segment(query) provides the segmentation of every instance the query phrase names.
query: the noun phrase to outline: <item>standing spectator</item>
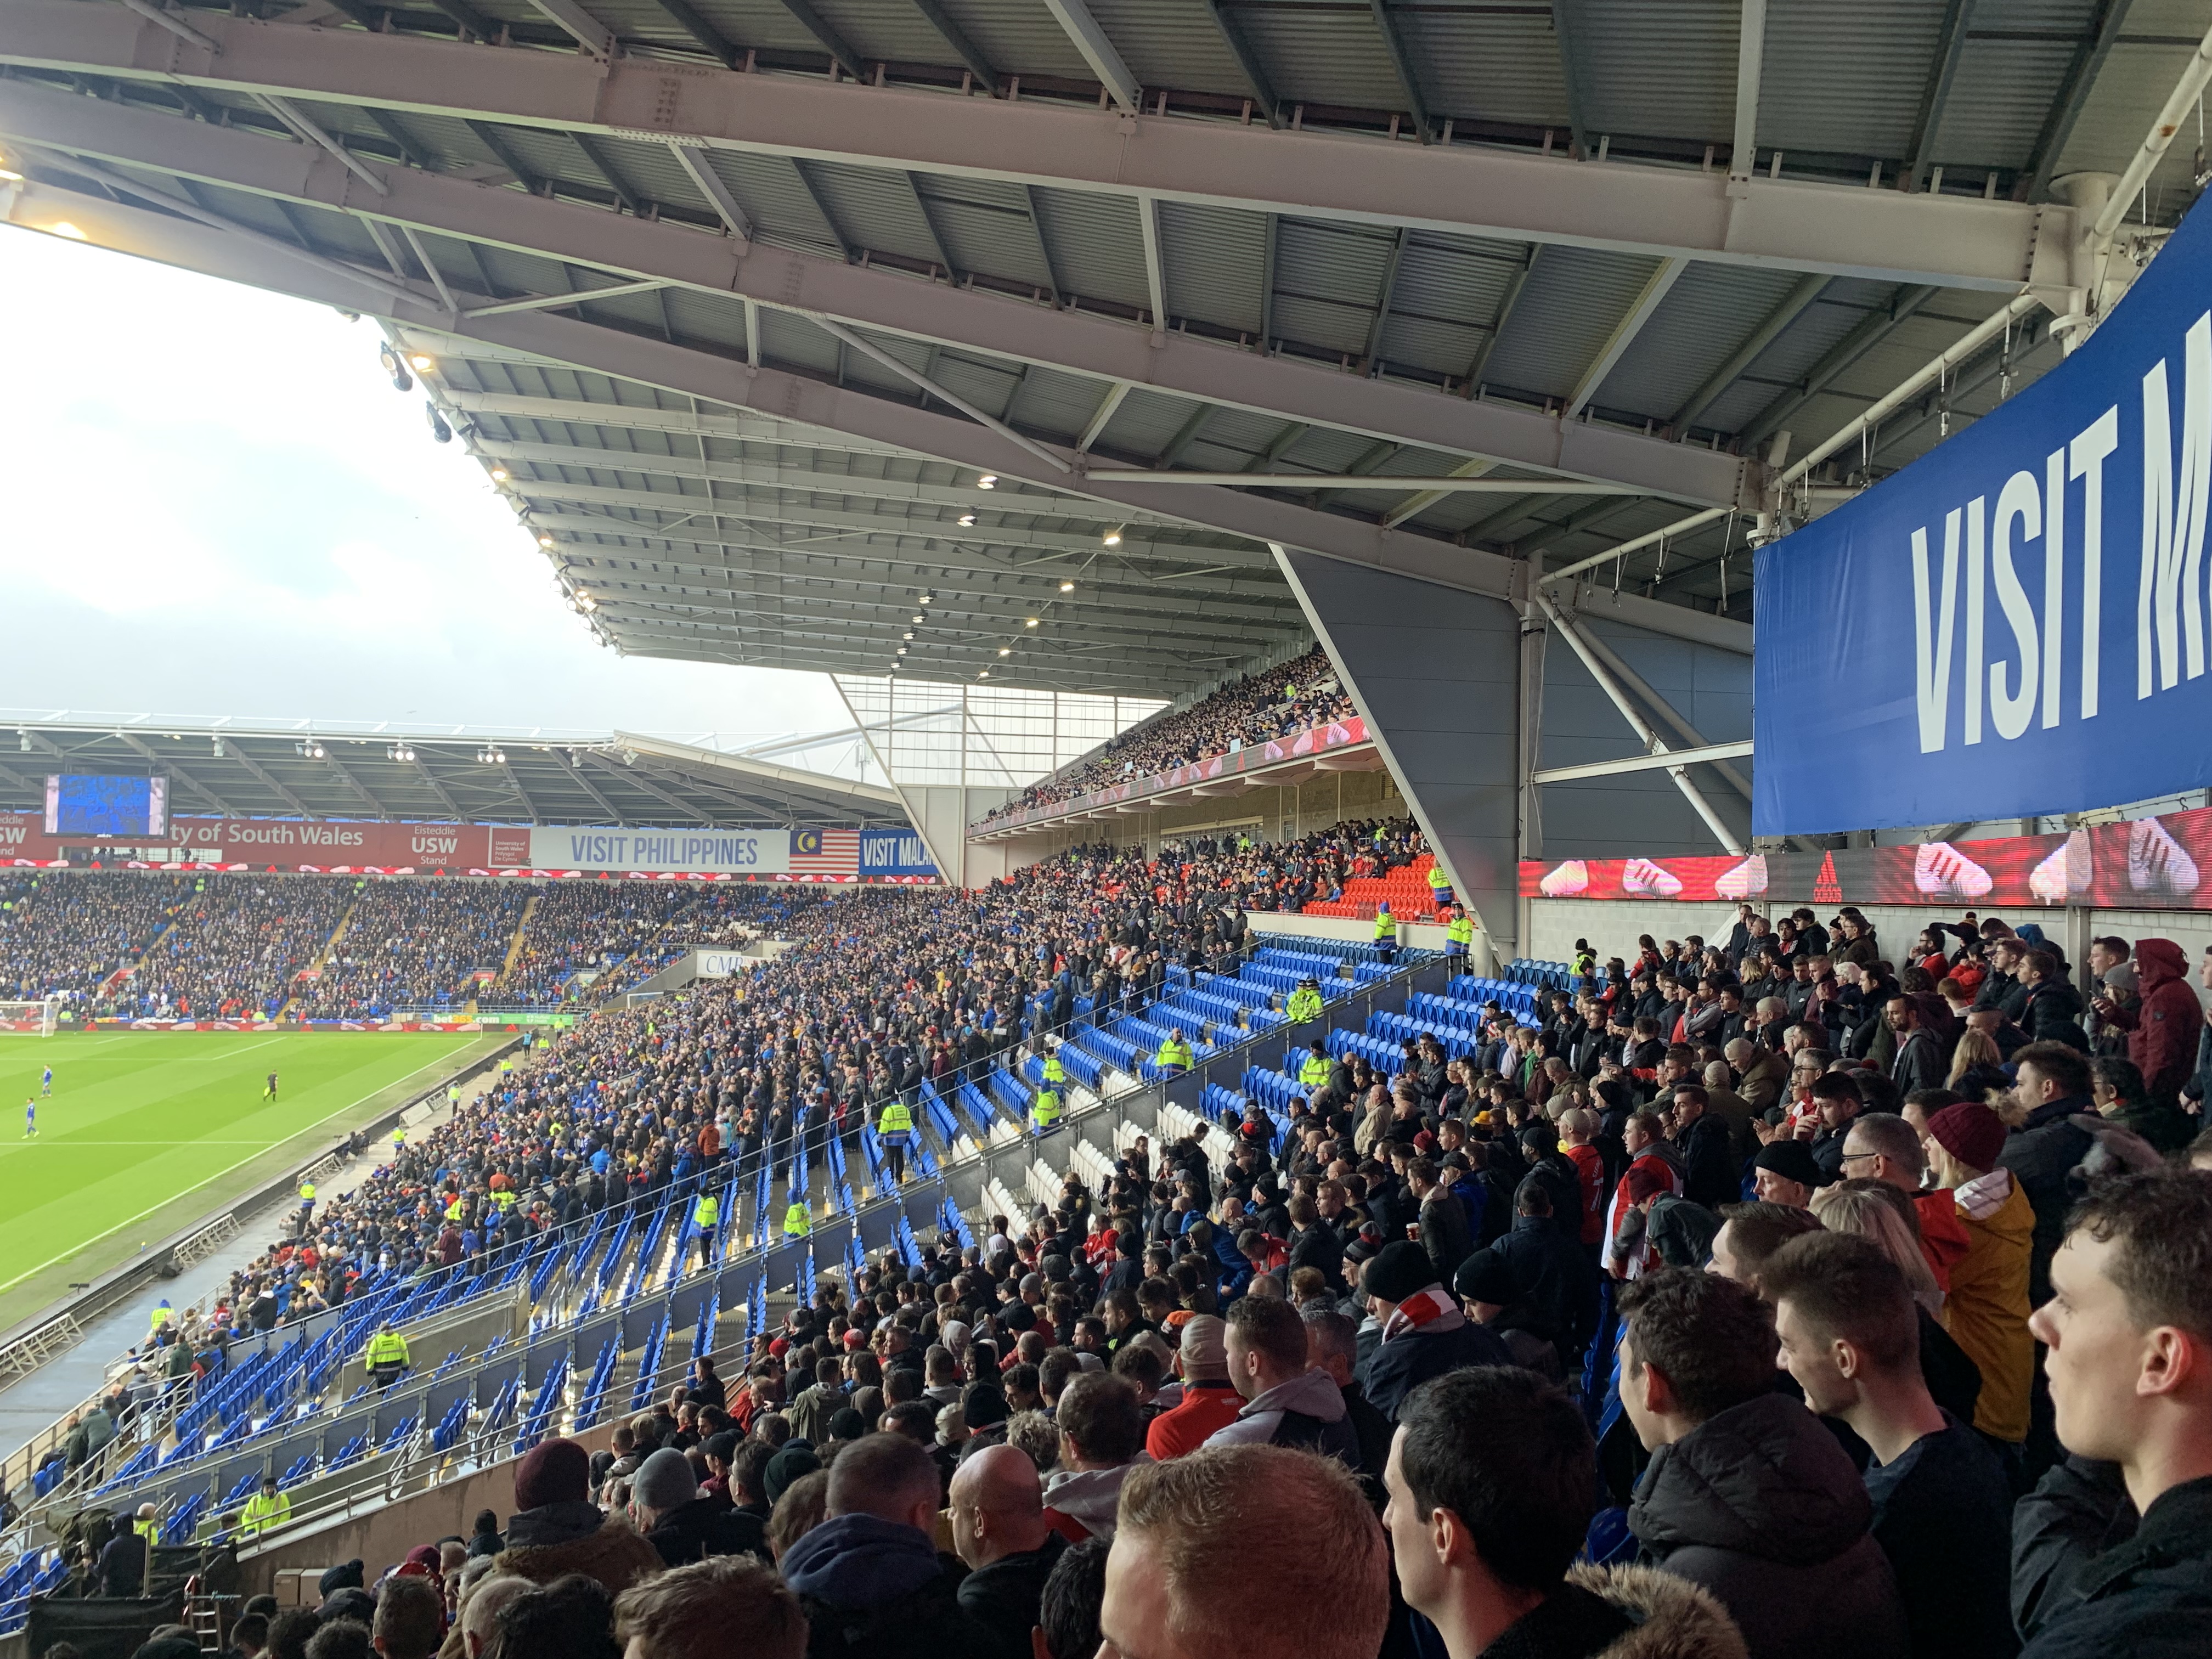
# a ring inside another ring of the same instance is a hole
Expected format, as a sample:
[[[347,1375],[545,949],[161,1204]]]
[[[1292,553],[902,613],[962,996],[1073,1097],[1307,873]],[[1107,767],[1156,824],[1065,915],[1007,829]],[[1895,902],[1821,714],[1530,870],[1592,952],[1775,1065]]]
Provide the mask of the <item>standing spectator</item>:
[[[2173,1104],[2194,1071],[2199,1033],[2205,1024],[2204,1009],[2188,984],[2186,957],[2179,945],[2165,939],[2137,940],[2134,957],[2140,996],[2132,1005],[2102,997],[2094,1006],[2100,1019],[2127,1033],[2128,1055],[2143,1076],[2152,1102]]]
[[[1243,1401],[1229,1376],[1224,1324],[1216,1315],[1196,1315],[1184,1322],[1176,1361],[1184,1382],[1182,1401],[1152,1419],[1146,1432],[1146,1449],[1154,1460],[1165,1460],[1196,1450],[1215,1430],[1237,1418]]]
[[[1376,1659],[1391,1609],[1389,1551],[1380,1525],[1353,1475],[1334,1461],[1274,1446],[1218,1447],[1137,1471],[1122,1494],[1119,1526],[1107,1565],[1098,1659]],[[1271,1559],[1297,1564],[1289,1583],[1263,1567]]]
[[[1449,1188],[1439,1181],[1437,1165],[1427,1158],[1414,1158],[1407,1165],[1407,1182],[1418,1206],[1418,1228],[1421,1247],[1428,1254],[1437,1282],[1447,1284],[1474,1247],[1467,1210]]]
[[[1145,1449],[1146,1428],[1136,1389],[1127,1380],[1100,1371],[1074,1376],[1059,1396],[1054,1417],[1059,1433],[1059,1467],[1046,1483],[1044,1493],[1050,1522],[1073,1542],[1088,1536],[1111,1536],[1120,1491],[1135,1468],[1152,1461]]]
[[[941,1492],[937,1468],[927,1450],[902,1435],[876,1432],[845,1446],[827,1472],[826,1519],[799,1538],[781,1558],[785,1579],[799,1595],[811,1628],[808,1652],[816,1659],[841,1659],[854,1652],[895,1652],[905,1659],[965,1659],[995,1651],[994,1635],[961,1608],[957,1590],[963,1571],[957,1559],[939,1554],[933,1541]]]
[[[2075,1457],[2117,1465],[2119,1482],[2087,1480],[2073,1464],[2055,1468],[2015,1516],[2016,1577],[2050,1587],[2032,1608],[2018,1606],[2027,1659],[2177,1659],[2212,1651],[2212,1175],[2163,1170],[2122,1176],[2094,1188],[2078,1212],[2051,1269],[2056,1296],[2034,1315],[2035,1335],[2048,1346],[2050,1382],[2059,1440]],[[2129,1504],[2138,1517],[2131,1535],[2117,1540]]]
[[[1389,1498],[1383,1518],[1406,1601],[1436,1626],[1449,1659],[1528,1655],[1528,1659],[1628,1659],[1629,1654],[1664,1654],[1671,1659],[1741,1659],[1743,1641],[1712,1595],[1685,1578],[1640,1566],[1571,1568],[1589,1528],[1598,1485],[1595,1445],[1579,1410],[1564,1392],[1524,1370],[1476,1367],[1429,1382],[1410,1397],[1395,1438],[1384,1482]]]
[[[372,1626],[374,1646],[380,1659],[428,1659],[440,1647],[445,1627],[443,1597],[436,1584],[428,1577],[393,1576],[380,1589]]]
[[[1952,1200],[1968,1240],[1966,1253],[1953,1263],[1944,1313],[1949,1334],[1980,1370],[1982,1384],[1973,1424],[2014,1464],[2028,1431],[2034,1347],[2028,1327],[2030,1261],[2035,1215],[2024,1190],[2009,1170],[1995,1166],[2007,1141],[2004,1126],[1993,1110],[1978,1103],[1960,1102],[1942,1109],[1928,1120],[1929,1133],[1923,1146],[1938,1192]]]
[[[958,1603],[969,1616],[993,1633],[1006,1659],[1023,1659],[1029,1653],[1030,1632],[1040,1625],[1045,1588],[1068,1544],[1045,1520],[1041,1485],[1035,1463],[1017,1446],[986,1446],[960,1463],[951,1482],[949,1506],[951,1532],[956,1552],[969,1571],[958,1587]]]
[[[1334,1456],[1356,1469],[1360,1461],[1358,1435],[1351,1424],[1344,1395],[1327,1371],[1310,1368],[1307,1327],[1297,1310],[1280,1299],[1247,1297],[1231,1305],[1227,1318],[1227,1357],[1231,1379],[1244,1403],[1237,1418],[1211,1436],[1206,1445],[1271,1444],[1294,1447]]]
[[[1904,1651],[1907,1632],[1893,1573],[1869,1531],[1874,1508],[1848,1456],[1803,1405],[1773,1389],[1778,1346],[1770,1312],[1753,1291],[1719,1274],[1664,1268],[1621,1287],[1620,1394],[1626,1414],[1652,1459],[1631,1505],[1628,1525],[1652,1563],[1711,1589],[1742,1631],[1751,1659],[1856,1659]]]
[[[615,1635],[625,1646],[625,1659],[720,1659],[721,1656],[739,1652],[750,1659],[803,1659],[808,1650],[809,1626],[797,1597],[768,1564],[748,1557],[724,1556],[668,1571],[626,1590],[615,1604]]]
[[[1363,1268],[1362,1286],[1370,1312],[1380,1327],[1380,1339],[1362,1367],[1361,1384],[1369,1403],[1393,1423],[1405,1398],[1420,1382],[1468,1364],[1510,1364],[1510,1358],[1498,1337],[1468,1322],[1450,1290],[1432,1277],[1433,1264],[1419,1244],[1401,1238],[1384,1246]]]
[[[495,1571],[544,1584],[574,1572],[597,1580],[612,1595],[662,1569],[660,1553],[623,1520],[606,1516],[588,1498],[589,1455],[576,1441],[556,1437],[541,1442],[516,1463],[514,1484],[517,1511],[510,1521],[506,1549],[495,1558]]]
[[[2065,1234],[2067,1216],[2072,1201],[2071,1172],[2087,1155],[2094,1142],[2090,1130],[2075,1120],[2094,1112],[2087,1057],[2061,1043],[2024,1045],[2014,1055],[2017,1076],[2013,1108],[2019,1114],[1997,1160],[2024,1188],[2034,1214],[2030,1281],[2031,1304],[2039,1306],[2050,1296],[2050,1262]]]
[[[1905,1276],[1875,1243],[1847,1234],[1822,1232],[1792,1240],[1769,1261],[1763,1276],[1784,1363],[1814,1411],[1846,1423],[1869,1447],[1873,1458],[1863,1479],[1874,1504],[1873,1533],[1897,1577],[1916,1659],[2009,1659],[2019,1649],[2008,1606],[2011,1492],[2000,1460],[1971,1428],[1937,1407],[1923,1381],[1919,1351],[1919,1314]]]

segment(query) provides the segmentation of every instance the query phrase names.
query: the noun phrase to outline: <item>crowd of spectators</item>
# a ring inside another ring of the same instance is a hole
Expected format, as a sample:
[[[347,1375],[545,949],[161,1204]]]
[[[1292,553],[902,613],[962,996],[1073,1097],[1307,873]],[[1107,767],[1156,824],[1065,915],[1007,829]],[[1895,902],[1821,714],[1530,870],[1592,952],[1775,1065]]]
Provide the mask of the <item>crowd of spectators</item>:
[[[32,1000],[58,994],[71,1006],[90,1006],[108,980],[136,961],[195,890],[195,879],[185,876],[108,872],[85,875],[22,871],[0,873],[0,1000]]]
[[[1053,1655],[1054,1659],[1364,1659],[1442,1650],[1454,1659],[1844,1659],[2196,1655],[2212,1644],[2212,1150],[2197,1134],[2207,1021],[2166,940],[2098,940],[2073,1032],[2037,1005],[2075,971],[2028,929],[1973,916],[1923,933],[1903,970],[1850,909],[1777,933],[1747,909],[1729,940],[1656,944],[1554,996],[1530,1022],[1494,1010],[1471,1053],[1412,1042],[1387,1074],[1318,1050],[1288,1122],[1201,1127],[1158,1148],[1138,1137],[1095,1187],[1071,1172],[1056,1202],[821,1286],[720,1371],[711,1361],[598,1455],[556,1437],[519,1461],[512,1507],[382,1570],[334,1569],[319,1606],[256,1635],[276,1653],[674,1655]],[[272,1253],[205,1321],[255,1327],[337,1297],[367,1263],[428,1267],[581,1218],[714,1161],[850,1128],[921,1076],[991,1060],[1035,996],[1054,1002],[1103,962],[1141,980],[1157,963],[1225,963],[1242,926],[1232,889],[1202,862],[1090,852],[965,894],[890,888],[801,904],[786,926],[795,948],[750,975],[561,1036]]]
[[[1036,783],[987,816],[986,819],[1064,800],[1110,785],[1149,776],[1352,717],[1354,708],[1323,652],[1317,647],[1290,662],[1235,682],[1187,709],[1161,714],[1109,741],[1097,754]]]
[[[344,930],[332,945],[315,980],[300,986],[299,1018],[330,1019],[381,1018],[396,1009],[426,1010],[464,1005],[478,988],[478,975],[499,973],[530,896],[530,889],[508,882],[448,878],[410,878],[356,883]]]

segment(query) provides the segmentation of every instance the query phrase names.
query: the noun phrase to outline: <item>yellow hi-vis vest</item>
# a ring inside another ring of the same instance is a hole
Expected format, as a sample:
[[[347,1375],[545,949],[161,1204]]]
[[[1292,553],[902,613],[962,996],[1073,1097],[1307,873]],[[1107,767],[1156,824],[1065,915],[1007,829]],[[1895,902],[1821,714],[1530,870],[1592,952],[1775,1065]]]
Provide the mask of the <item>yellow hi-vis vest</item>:
[[[1433,891],[1448,888],[1451,885],[1450,877],[1439,866],[1432,864],[1426,874],[1427,884]]]
[[[712,1229],[719,1223],[719,1200],[712,1193],[702,1194],[696,1202],[693,1218],[695,1228],[702,1231]]]
[[[272,1496],[257,1491],[246,1502],[242,1510],[239,1531],[241,1537],[252,1537],[263,1531],[288,1522],[290,1517],[289,1498],[281,1492]]]
[[[1462,915],[1455,918],[1449,923],[1446,929],[1448,939],[1450,943],[1463,949],[1472,945],[1474,931],[1474,925],[1470,918]]]
[[[150,1334],[157,1334],[170,1321],[173,1316],[171,1309],[166,1305],[159,1305],[151,1310],[149,1322]]]
[[[1330,1061],[1323,1056],[1310,1054],[1300,1068],[1300,1082],[1308,1088],[1316,1088],[1327,1084],[1333,1068]]]
[[[1395,917],[1384,912],[1377,915],[1375,923],[1374,940],[1378,943],[1395,941],[1398,925]]]
[[[1047,1055],[1042,1063],[1042,1075],[1046,1083],[1055,1085],[1064,1083],[1067,1075],[1063,1064],[1056,1054]]]
[[[408,1346],[404,1337],[396,1332],[380,1331],[371,1338],[364,1355],[365,1364],[371,1370],[390,1365],[405,1366],[410,1362]]]
[[[466,1212],[466,1206],[464,1200],[456,1194],[445,1208],[446,1219],[458,1224],[463,1219]]]
[[[1188,1069],[1193,1063],[1192,1052],[1187,1042],[1178,1042],[1171,1037],[1163,1041],[1154,1058],[1155,1065],[1161,1067],[1174,1066]]]
[[[811,1235],[811,1227],[810,1212],[805,1200],[793,1200],[787,1209],[782,1230],[786,1237],[804,1237]]]
[[[913,1128],[911,1109],[901,1102],[893,1099],[884,1106],[878,1127],[878,1135],[909,1133]]]
[[[391,1139],[394,1148],[404,1146],[405,1133],[404,1128],[395,1127],[391,1133]]]
[[[303,1204],[313,1204],[316,1196],[316,1188],[312,1181],[303,1181],[299,1188],[299,1196]]]
[[[501,1189],[492,1193],[491,1198],[502,1216],[518,1201],[518,1195],[512,1191]]]
[[[1060,1115],[1060,1101],[1058,1091],[1048,1085],[1039,1090],[1033,1097],[1030,1113],[1033,1126],[1039,1130],[1049,1128],[1057,1122]]]
[[[1322,1012],[1323,1001],[1318,990],[1310,988],[1301,987],[1291,994],[1286,1006],[1286,1012],[1291,1019],[1302,1022],[1316,1018]]]

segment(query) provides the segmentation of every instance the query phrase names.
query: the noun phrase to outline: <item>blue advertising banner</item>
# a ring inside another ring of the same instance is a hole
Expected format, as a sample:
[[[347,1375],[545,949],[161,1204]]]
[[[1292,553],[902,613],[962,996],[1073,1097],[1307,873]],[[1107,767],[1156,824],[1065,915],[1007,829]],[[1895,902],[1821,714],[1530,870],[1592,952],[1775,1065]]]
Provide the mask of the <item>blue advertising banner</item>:
[[[2188,216],[2095,333],[2058,368],[1897,475],[1756,555],[1753,833],[1778,836],[2031,816],[2115,805],[2212,783],[2212,678],[2207,678],[2205,538],[2212,441],[2212,211]]]
[[[862,878],[936,876],[938,872],[921,836],[909,830],[869,830],[860,831],[859,851],[859,872]]]

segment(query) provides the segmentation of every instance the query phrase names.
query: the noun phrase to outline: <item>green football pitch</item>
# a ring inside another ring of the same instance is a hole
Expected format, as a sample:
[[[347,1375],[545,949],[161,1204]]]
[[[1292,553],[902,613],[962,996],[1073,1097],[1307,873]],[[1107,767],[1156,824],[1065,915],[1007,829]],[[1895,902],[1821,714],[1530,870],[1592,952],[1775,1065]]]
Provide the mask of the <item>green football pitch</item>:
[[[336,1137],[434,1084],[441,1073],[501,1039],[450,1034],[247,1033],[95,1032],[0,1037],[0,1328],[22,1318],[66,1291],[277,1175]],[[25,1136],[25,1099],[36,1098],[38,1134]],[[281,1078],[276,1102],[262,1098],[270,1072]],[[40,1095],[42,1071],[54,1071],[52,1097]]]

